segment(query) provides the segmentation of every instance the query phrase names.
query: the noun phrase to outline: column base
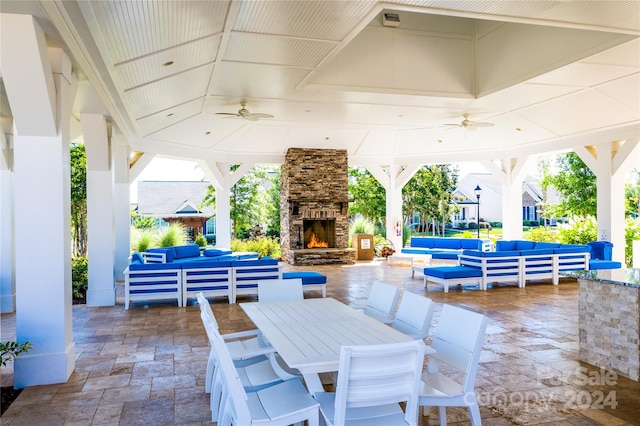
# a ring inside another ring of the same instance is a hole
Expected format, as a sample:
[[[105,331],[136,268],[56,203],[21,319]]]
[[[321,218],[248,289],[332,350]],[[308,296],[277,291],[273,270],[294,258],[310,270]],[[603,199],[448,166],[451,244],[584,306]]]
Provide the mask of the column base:
[[[14,361],[14,388],[19,389],[29,386],[62,383],[66,383],[73,372],[75,368],[75,344],[73,341],[66,349],[65,353],[56,353],[29,355],[29,353],[23,354],[17,357]]]
[[[91,307],[108,306],[115,306],[116,296],[116,289],[114,285],[113,287],[106,289],[94,290],[88,289],[86,296],[87,306]]]

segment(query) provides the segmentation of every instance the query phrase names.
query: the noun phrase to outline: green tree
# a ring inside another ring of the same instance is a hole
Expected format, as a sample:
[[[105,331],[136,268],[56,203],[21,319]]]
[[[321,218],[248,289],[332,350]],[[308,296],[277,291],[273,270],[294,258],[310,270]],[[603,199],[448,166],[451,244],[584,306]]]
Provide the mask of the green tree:
[[[349,170],[349,181],[348,190],[350,195],[354,200],[351,204],[349,209],[351,214],[360,214],[367,219],[374,223],[378,223],[383,227],[385,226],[386,210],[386,191],[382,186],[369,171],[362,167],[355,168],[351,167]]]
[[[433,230],[434,234],[444,235],[445,226],[454,208],[453,202],[453,193],[457,185],[458,177],[458,170],[449,165],[433,165],[421,167],[403,189],[403,214],[409,216],[416,212],[421,222],[434,224]]]
[[[625,184],[625,212],[627,216],[637,217],[640,216],[640,169],[635,169],[630,172],[630,175],[633,179]]]
[[[267,182],[271,185],[267,190],[266,218],[267,216],[267,231],[266,235],[272,237],[280,237],[280,222],[281,204],[280,200],[281,180],[281,172],[279,167],[272,169],[271,173],[267,173]]]
[[[549,217],[595,216],[597,212],[597,195],[596,176],[574,152],[556,156],[555,163],[556,172],[552,171],[553,167],[548,165],[542,168],[542,177],[541,186],[546,190],[551,186],[555,188],[559,195],[560,202],[556,205],[547,206],[545,210]]]
[[[237,183],[231,188],[230,195],[230,214],[232,222],[232,236],[235,238],[248,235],[250,227],[264,217],[264,194],[263,185],[266,174],[265,168],[253,167],[239,179]],[[216,200],[216,195],[215,188],[210,184],[205,197],[200,204],[202,206],[210,205],[215,206]],[[237,170],[240,165],[238,164],[230,166],[230,172]]]
[[[84,145],[76,144],[72,144],[70,148],[70,174],[71,204],[70,208],[71,212],[72,250],[73,256],[86,256],[87,252],[87,201],[86,178],[86,154]]]

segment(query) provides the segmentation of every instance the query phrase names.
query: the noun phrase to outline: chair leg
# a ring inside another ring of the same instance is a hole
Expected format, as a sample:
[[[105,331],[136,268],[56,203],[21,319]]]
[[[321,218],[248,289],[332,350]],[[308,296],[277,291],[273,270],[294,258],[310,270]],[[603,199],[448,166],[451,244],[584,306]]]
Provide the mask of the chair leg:
[[[472,426],[481,426],[481,418],[478,405],[476,403],[475,405],[468,406],[471,419],[471,422]]]
[[[438,406],[438,411],[440,426],[446,426],[447,422],[446,415],[446,407],[442,406]]]

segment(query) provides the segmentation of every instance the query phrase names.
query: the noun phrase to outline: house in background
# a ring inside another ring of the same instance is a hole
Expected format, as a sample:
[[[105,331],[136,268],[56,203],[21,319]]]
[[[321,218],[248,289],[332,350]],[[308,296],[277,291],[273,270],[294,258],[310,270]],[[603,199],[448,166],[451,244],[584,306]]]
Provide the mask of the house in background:
[[[454,193],[454,197],[460,210],[454,214],[452,221],[454,227],[468,227],[468,223],[477,223],[477,211],[478,205],[475,189],[478,185],[482,191],[480,198],[480,218],[482,222],[502,222],[502,189],[501,184],[497,178],[491,174],[473,173],[467,175],[460,180]],[[527,175],[522,184],[522,221],[541,221],[542,208],[544,203],[557,204],[557,194],[551,187],[545,195],[537,178]],[[556,218],[550,219],[547,224],[556,225]]]
[[[210,237],[215,236],[215,208],[211,206],[199,207],[206,195],[209,182],[189,181],[138,181],[138,199],[137,212],[138,216],[157,218],[160,224],[165,223],[180,222],[186,227],[189,238],[192,242],[200,234]]]

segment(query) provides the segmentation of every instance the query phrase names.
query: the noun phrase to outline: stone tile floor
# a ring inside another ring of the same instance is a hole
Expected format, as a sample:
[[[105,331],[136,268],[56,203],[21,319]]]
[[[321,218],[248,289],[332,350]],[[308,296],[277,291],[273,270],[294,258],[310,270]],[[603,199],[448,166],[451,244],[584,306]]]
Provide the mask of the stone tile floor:
[[[363,307],[373,280],[380,280],[431,298],[439,304],[433,320],[436,325],[442,303],[449,303],[483,313],[491,319],[485,341],[476,384],[484,425],[629,425],[640,425],[640,384],[619,376],[607,377],[598,367],[578,362],[578,288],[576,280],[563,279],[558,287],[545,282],[528,285],[525,289],[503,284],[483,292],[472,286],[451,289],[447,295],[436,285],[424,290],[421,277],[411,278],[411,268],[387,265],[384,260],[345,266],[316,266],[296,269],[316,270],[329,276],[328,295],[354,307]],[[198,425],[210,423],[208,396],[204,391],[204,372],[209,348],[196,304],[181,309],[171,304],[134,304],[128,312],[124,310],[121,285],[116,307],[92,308],[80,305],[73,306],[73,324],[76,347],[76,369],[66,384],[27,387],[0,420],[1,425],[172,425]],[[238,305],[229,305],[224,297],[212,300],[212,307],[219,321],[222,333],[254,328]],[[469,425],[469,417],[465,409],[449,408],[446,416],[450,425]],[[15,338],[15,315],[6,313],[2,318],[2,341]],[[10,366],[1,369],[1,385],[13,384],[13,372]],[[433,409],[431,415],[419,418],[422,426],[439,424]],[[320,292],[308,292],[305,297],[321,297]],[[255,297],[245,297],[238,301],[255,301]],[[285,270],[294,270],[293,266],[285,265]]]

